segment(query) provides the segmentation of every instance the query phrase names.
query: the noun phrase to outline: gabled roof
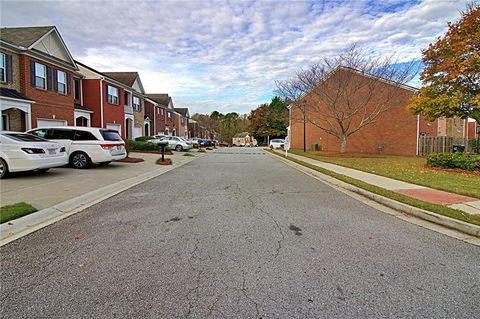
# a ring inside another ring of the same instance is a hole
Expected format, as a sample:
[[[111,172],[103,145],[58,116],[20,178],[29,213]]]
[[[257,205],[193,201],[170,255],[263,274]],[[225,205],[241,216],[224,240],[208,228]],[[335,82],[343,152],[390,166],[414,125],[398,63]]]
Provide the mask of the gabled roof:
[[[5,27],[0,29],[0,41],[10,45],[21,51],[28,51],[42,54],[48,58],[52,58],[72,66],[77,69],[74,59],[67,47],[60,34],[55,26],[41,26],[37,27]]]
[[[171,97],[167,94],[147,94],[147,97],[162,105],[167,106],[168,106],[171,101]]]
[[[138,72],[102,72],[104,75],[124,84],[131,87],[132,86],[139,75]]]
[[[188,117],[188,108],[174,108],[174,111],[180,114],[185,117]]]
[[[242,138],[247,136],[250,135],[248,132],[241,132],[243,133],[238,133],[234,135],[234,138]]]
[[[1,40],[19,47],[28,48],[31,46],[53,29],[56,28],[53,26],[43,26],[39,27],[13,27],[15,28],[5,27],[1,28],[0,33],[0,40]]]
[[[4,88],[5,87],[0,87],[0,96],[14,99],[30,101],[32,100],[30,99],[21,93],[20,93],[14,89]]]

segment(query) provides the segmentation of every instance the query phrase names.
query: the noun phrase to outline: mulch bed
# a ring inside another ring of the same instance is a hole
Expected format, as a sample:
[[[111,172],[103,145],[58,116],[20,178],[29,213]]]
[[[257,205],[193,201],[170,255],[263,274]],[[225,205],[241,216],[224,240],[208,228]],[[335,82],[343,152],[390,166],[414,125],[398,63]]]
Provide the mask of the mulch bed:
[[[432,167],[428,165],[425,165],[425,169],[426,168],[433,170],[439,171],[452,172],[459,173],[467,175],[480,176],[480,171],[472,171],[455,168],[448,168]]]
[[[161,165],[172,165],[172,160],[168,158],[165,158],[163,162],[161,159],[158,159],[156,162],[156,164]]]
[[[144,159],[140,158],[126,157],[126,158],[119,160],[116,162],[131,163],[135,163],[144,162]]]
[[[134,153],[138,153],[155,154],[161,154],[161,152],[156,150],[157,151],[141,150],[133,150],[128,152]],[[166,155],[173,155],[173,152],[169,151],[171,152],[166,151],[165,154]]]

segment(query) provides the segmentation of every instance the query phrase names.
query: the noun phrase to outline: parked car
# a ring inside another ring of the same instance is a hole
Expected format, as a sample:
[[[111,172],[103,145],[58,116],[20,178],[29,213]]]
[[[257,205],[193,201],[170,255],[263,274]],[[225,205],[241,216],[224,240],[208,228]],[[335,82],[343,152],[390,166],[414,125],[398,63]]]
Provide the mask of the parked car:
[[[6,177],[10,172],[31,171],[38,171],[45,172],[51,168],[64,166],[69,162],[65,148],[61,144],[49,141],[33,135],[19,132],[3,131],[0,134],[0,178]]]
[[[221,141],[217,144],[221,147],[229,147],[229,143],[225,141]]]
[[[90,127],[59,126],[61,127],[46,127],[34,129],[27,132],[42,138],[62,144],[66,149],[70,165],[80,169],[89,167],[92,164],[97,164],[106,165],[113,161],[125,158],[127,154],[124,141],[116,130]]]
[[[169,145],[170,148],[176,150],[176,151],[189,150],[193,148],[192,143],[188,141],[181,137],[171,136],[167,136],[162,139],[164,141],[168,141]]]
[[[194,147],[195,145],[198,146],[199,144],[200,139],[195,137],[194,138],[190,138],[189,140],[192,144]]]
[[[163,135],[155,135],[153,136],[152,136],[146,139],[146,142],[151,143],[157,144],[165,137],[167,136]]]
[[[284,148],[285,140],[283,139],[272,139],[269,144],[270,149],[275,149],[282,148],[282,149]]]

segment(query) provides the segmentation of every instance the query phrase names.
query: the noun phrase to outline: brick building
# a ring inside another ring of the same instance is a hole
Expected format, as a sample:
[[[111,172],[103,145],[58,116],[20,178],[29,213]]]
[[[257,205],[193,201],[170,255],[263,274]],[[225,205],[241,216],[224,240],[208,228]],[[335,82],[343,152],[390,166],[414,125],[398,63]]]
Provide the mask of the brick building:
[[[177,128],[178,128],[178,134],[177,136],[183,137],[188,139],[190,137],[189,134],[188,127],[189,113],[188,108],[174,108],[175,123]]]
[[[49,125],[74,125],[74,104],[76,100],[80,106],[81,101],[74,98],[76,93],[73,80],[81,78],[76,64],[55,26],[39,27],[2,28],[0,32],[1,47],[0,52],[0,60],[2,68],[0,79],[0,85],[2,89],[0,101],[2,117],[2,129],[17,130],[21,131]]]
[[[147,98],[157,103],[157,113],[155,117],[156,127],[156,134],[160,134],[171,135],[177,136],[177,128],[174,116],[174,108],[172,98],[167,94],[146,94]]]
[[[370,81],[374,78],[375,87],[366,109],[371,110],[375,107],[374,104],[379,102],[387,94],[391,95],[388,101],[390,106],[387,110],[379,114],[374,121],[348,137],[347,142],[347,151],[357,153],[400,155],[415,156],[417,152],[418,136],[437,136],[442,127],[438,120],[430,122],[419,116],[412,114],[407,108],[409,100],[415,92],[414,88],[397,84],[362,74],[354,70],[346,68],[340,68],[333,72],[319,87],[332,95],[331,89],[336,87],[337,83],[355,83],[368,77]],[[317,144],[320,150],[337,152],[341,149],[339,139],[325,132],[311,123],[315,122],[327,126],[326,121],[314,108],[306,106],[306,146],[309,150],[313,144]],[[304,128],[302,106],[291,104],[290,109],[290,134],[291,148],[302,149],[303,145]],[[359,100],[364,99],[370,93],[365,89],[356,91]],[[358,124],[364,112],[357,113],[352,122]],[[317,101],[321,111],[326,109],[324,101]],[[303,98],[313,103],[314,96],[308,94]],[[338,124],[331,120],[332,125]]]

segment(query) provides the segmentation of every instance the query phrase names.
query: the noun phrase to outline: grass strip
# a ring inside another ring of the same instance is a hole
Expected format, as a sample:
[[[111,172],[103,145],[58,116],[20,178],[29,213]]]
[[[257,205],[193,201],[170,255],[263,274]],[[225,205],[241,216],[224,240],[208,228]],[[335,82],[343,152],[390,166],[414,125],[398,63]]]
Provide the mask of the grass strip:
[[[191,153],[188,152],[183,155],[184,156],[191,157],[195,157],[195,155]]]
[[[37,209],[30,205],[24,202],[20,202],[14,204],[1,207],[0,208],[0,223],[4,223],[15,219],[32,213],[37,211]]]
[[[480,216],[476,215],[468,214],[462,211],[444,206],[423,201],[376,186],[350,177],[345,175],[341,174],[310,164],[294,158],[289,157],[270,150],[265,150],[271,153],[324,174],[332,177],[347,183],[366,190],[379,195],[422,209],[432,212],[476,225],[480,225]]]

